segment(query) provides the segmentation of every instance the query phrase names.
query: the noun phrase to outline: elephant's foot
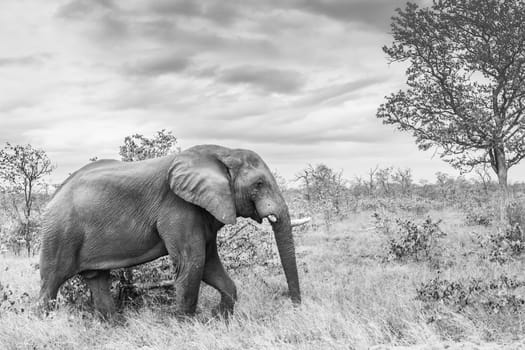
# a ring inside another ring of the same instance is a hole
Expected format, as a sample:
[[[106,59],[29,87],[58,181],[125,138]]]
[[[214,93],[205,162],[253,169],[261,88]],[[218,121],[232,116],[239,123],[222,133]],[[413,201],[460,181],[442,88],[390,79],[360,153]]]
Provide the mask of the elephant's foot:
[[[110,283],[111,283],[109,270],[105,270],[101,271],[92,271],[83,274],[87,284],[91,291],[95,309],[98,315],[103,319],[108,321],[113,319],[116,311],[114,302],[110,292]]]
[[[234,309],[234,305],[232,304],[225,303],[221,302],[220,304],[215,307],[212,311],[213,318],[214,317],[218,317],[222,318],[227,319],[233,314]]]
[[[195,315],[197,307],[197,297],[193,295],[176,295],[176,307],[175,311],[176,315],[183,318],[186,316],[191,316]]]

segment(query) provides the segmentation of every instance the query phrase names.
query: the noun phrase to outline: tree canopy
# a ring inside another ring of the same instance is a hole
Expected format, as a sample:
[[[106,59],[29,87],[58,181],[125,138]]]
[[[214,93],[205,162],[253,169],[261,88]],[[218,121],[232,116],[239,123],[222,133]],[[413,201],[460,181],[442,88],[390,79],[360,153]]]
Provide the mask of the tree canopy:
[[[4,187],[8,187],[16,191],[23,192],[25,205],[24,213],[27,219],[29,219],[33,201],[34,187],[38,185],[42,178],[53,171],[54,167],[44,150],[34,148],[30,145],[12,145],[8,142],[4,149],[0,149],[0,176],[4,182]]]
[[[15,198],[13,197],[12,204],[19,220],[18,224],[17,235],[21,236],[25,239],[28,256],[31,249],[31,242],[37,226],[33,219],[32,211],[35,198],[35,188],[42,183],[43,177],[53,171],[54,167],[44,150],[35,148],[30,145],[12,145],[8,142],[4,148],[0,150],[0,176],[2,191],[18,196],[23,193],[23,216],[21,215]]]
[[[406,88],[390,95],[377,111],[377,117],[401,130],[411,132],[420,148],[426,150],[436,146],[442,158],[461,170],[471,170],[475,165],[489,164],[497,175],[501,186],[506,189],[508,169],[525,158],[525,26],[525,0],[434,0],[430,7],[421,8],[408,2],[405,9],[398,9],[391,26],[394,43],[383,48],[391,62],[408,62]]]
[[[180,151],[177,145],[177,140],[175,136],[173,136],[172,132],[162,129],[161,131],[157,131],[156,135],[152,138],[148,138],[140,134],[135,134],[130,136],[126,136],[124,140],[124,145],[120,146],[119,155],[120,153],[122,161],[136,161],[160,157],[167,155],[171,153]]]

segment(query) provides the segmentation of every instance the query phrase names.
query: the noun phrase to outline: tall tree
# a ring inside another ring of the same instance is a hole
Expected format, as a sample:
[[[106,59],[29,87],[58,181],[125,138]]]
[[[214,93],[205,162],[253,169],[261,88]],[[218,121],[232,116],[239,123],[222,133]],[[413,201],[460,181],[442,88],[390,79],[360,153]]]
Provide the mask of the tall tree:
[[[379,107],[377,117],[387,124],[393,124],[399,129],[413,134],[420,149],[426,150],[435,146],[444,160],[465,172],[480,164],[489,164],[497,175],[504,205],[508,199],[507,180],[507,170],[525,158],[525,37],[525,0],[434,0],[430,7],[421,8],[408,2],[405,9],[398,9],[391,26],[394,42],[383,49],[392,62],[408,61],[406,88],[386,97],[386,102]]]
[[[181,151],[177,145],[177,140],[175,136],[173,136],[172,131],[167,131],[163,128],[161,131],[157,131],[156,135],[152,138],[147,138],[140,134],[136,134],[129,136],[125,136],[124,143],[120,148],[119,153],[123,161],[136,161],[160,157],[172,153]]]
[[[33,236],[34,224],[32,220],[32,211],[35,198],[35,188],[42,184],[42,180],[44,176],[52,172],[54,168],[44,150],[34,148],[30,145],[12,145],[6,142],[6,146],[0,150],[0,177],[3,181],[3,186],[9,188],[11,193],[19,193],[23,194],[23,216],[19,215],[20,223],[20,234],[26,242],[26,246],[29,256],[31,249],[31,243]],[[14,199],[13,203],[16,207],[16,202]]]

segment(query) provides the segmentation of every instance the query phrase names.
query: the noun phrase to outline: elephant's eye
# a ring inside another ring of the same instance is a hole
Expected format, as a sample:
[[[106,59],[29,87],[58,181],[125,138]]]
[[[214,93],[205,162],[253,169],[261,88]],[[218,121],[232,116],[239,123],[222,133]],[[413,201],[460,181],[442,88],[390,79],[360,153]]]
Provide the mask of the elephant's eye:
[[[262,180],[258,180],[255,184],[255,186],[257,189],[261,189],[259,188],[263,187],[264,183]]]

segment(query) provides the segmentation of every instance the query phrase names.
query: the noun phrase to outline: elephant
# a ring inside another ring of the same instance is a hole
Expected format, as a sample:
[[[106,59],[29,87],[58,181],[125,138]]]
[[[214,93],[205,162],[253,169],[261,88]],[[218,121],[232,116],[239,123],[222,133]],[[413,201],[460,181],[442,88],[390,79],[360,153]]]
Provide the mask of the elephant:
[[[218,290],[221,297],[217,311],[226,316],[232,313],[237,299],[237,289],[220,260],[217,249],[217,231],[226,224],[234,224],[238,217],[250,218],[260,223],[266,217],[272,227],[292,302],[299,305],[301,297],[291,222],[288,207],[269,168],[258,154],[249,150],[228,148],[216,145],[199,145],[178,153],[158,158],[134,162],[125,162],[114,160],[98,160],[87,165],[70,175],[58,189],[47,206],[42,226],[42,243],[40,257],[41,287],[39,301],[45,305],[56,298],[59,287],[68,279],[77,274],[82,275],[91,291],[95,310],[105,317],[109,317],[116,312],[110,292],[110,270],[141,264],[169,254],[175,267],[175,308],[177,313],[189,315],[195,313],[201,280]]]

